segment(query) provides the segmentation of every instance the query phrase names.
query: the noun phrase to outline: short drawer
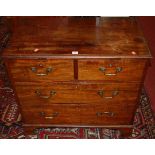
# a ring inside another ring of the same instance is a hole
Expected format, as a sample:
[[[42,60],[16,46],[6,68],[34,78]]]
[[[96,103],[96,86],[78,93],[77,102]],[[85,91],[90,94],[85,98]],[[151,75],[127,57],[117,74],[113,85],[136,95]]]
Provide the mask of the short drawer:
[[[14,82],[28,82],[26,81],[34,82],[32,81],[37,82],[39,81],[44,82],[59,81],[63,81],[74,80],[74,78],[73,61],[71,60],[23,60],[19,59],[17,60],[10,60],[6,63],[8,66],[9,71]]]
[[[32,107],[22,108],[22,114],[24,123],[29,124],[64,124],[75,124],[80,123],[79,110],[78,105],[77,105],[71,104],[73,105],[58,105],[46,106]]]
[[[126,105],[122,106],[122,105],[117,106],[109,105],[108,106],[98,105],[92,106],[85,104],[86,105],[81,105],[80,108],[81,121],[81,125],[129,125],[133,123],[133,119],[134,113],[133,109],[135,110],[134,106],[131,108]]]
[[[128,104],[134,104],[137,102],[139,86],[138,84],[120,84],[112,83],[110,84],[85,84],[81,85],[71,84],[63,84],[35,85],[17,85],[15,86],[18,97],[20,102],[23,106],[36,105],[48,105],[56,103],[60,104],[65,103],[71,103],[69,104],[76,103],[88,103],[92,104],[96,103],[103,104],[107,105],[112,104],[117,106],[119,103]]]
[[[81,80],[96,80],[115,81],[126,81],[124,82],[131,81],[142,81],[145,67],[146,65],[146,60],[140,59],[132,59],[134,60],[126,59],[107,59],[103,60],[79,60],[78,63],[78,79]]]

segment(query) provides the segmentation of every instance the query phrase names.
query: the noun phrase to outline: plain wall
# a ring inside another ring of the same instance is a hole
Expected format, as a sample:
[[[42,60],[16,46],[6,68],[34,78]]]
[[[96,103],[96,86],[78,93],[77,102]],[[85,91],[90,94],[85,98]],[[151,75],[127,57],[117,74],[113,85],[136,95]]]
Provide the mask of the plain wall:
[[[148,43],[151,53],[153,57],[151,61],[151,65],[148,70],[147,73],[145,80],[144,87],[145,85],[145,89],[150,99],[151,105],[155,115],[155,16],[139,16],[141,17],[137,17],[137,19],[140,25],[141,26],[147,41],[148,41]]]

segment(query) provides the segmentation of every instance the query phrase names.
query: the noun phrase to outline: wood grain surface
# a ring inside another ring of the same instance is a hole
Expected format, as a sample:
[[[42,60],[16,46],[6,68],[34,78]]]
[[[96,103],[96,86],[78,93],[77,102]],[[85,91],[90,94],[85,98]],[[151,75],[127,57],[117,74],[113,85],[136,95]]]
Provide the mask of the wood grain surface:
[[[106,17],[79,18],[77,17],[13,17],[9,18],[12,22],[12,36],[9,44],[9,48],[5,49],[3,57],[19,57],[17,58],[26,57],[43,57],[49,58],[55,56],[61,56],[65,55],[73,57],[72,51],[78,51],[77,57],[81,57],[85,58],[85,56],[89,57],[98,56],[113,58],[114,57],[132,57],[130,58],[139,57],[151,57],[143,34],[139,28],[136,20],[132,17],[127,18],[123,18],[113,17],[114,18]]]

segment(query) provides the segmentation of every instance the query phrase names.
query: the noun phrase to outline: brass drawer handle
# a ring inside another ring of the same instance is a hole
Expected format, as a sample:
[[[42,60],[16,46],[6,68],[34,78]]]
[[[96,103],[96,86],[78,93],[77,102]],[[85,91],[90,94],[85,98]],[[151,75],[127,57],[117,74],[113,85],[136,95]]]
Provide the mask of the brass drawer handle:
[[[112,112],[98,112],[96,113],[97,117],[98,117],[106,115],[106,116],[113,117],[114,115],[114,113]]]
[[[50,116],[46,116],[45,112],[40,112],[40,116],[44,117],[46,119],[52,119],[58,116],[59,114],[59,112],[53,112]]]
[[[52,67],[49,67],[45,69],[45,73],[37,73],[37,70],[39,70],[35,67],[31,67],[31,71],[35,73],[36,73],[37,76],[47,76],[51,71],[52,73],[53,68],[52,70]]]
[[[122,67],[116,67],[115,69],[115,73],[106,73],[106,70],[108,70],[104,67],[99,67],[99,71],[103,72],[105,76],[116,76],[117,74],[118,73],[122,71],[123,70]]]
[[[112,99],[113,97],[118,95],[119,93],[119,91],[117,90],[112,91],[112,95],[110,96],[104,96],[105,92],[104,90],[100,90],[96,93],[101,97],[103,97],[107,99]]]
[[[52,92],[51,90],[49,96],[47,96],[41,95],[41,94],[40,90],[36,90],[35,92],[38,97],[39,95],[39,97],[44,99],[48,99],[53,96],[56,95],[56,91],[52,90]]]

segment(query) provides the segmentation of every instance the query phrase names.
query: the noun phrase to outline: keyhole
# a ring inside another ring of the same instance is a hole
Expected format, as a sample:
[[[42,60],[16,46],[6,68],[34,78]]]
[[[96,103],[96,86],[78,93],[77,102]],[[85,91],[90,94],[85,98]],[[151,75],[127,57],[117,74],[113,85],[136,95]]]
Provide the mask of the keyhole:
[[[112,64],[109,64],[109,67],[112,67]]]

